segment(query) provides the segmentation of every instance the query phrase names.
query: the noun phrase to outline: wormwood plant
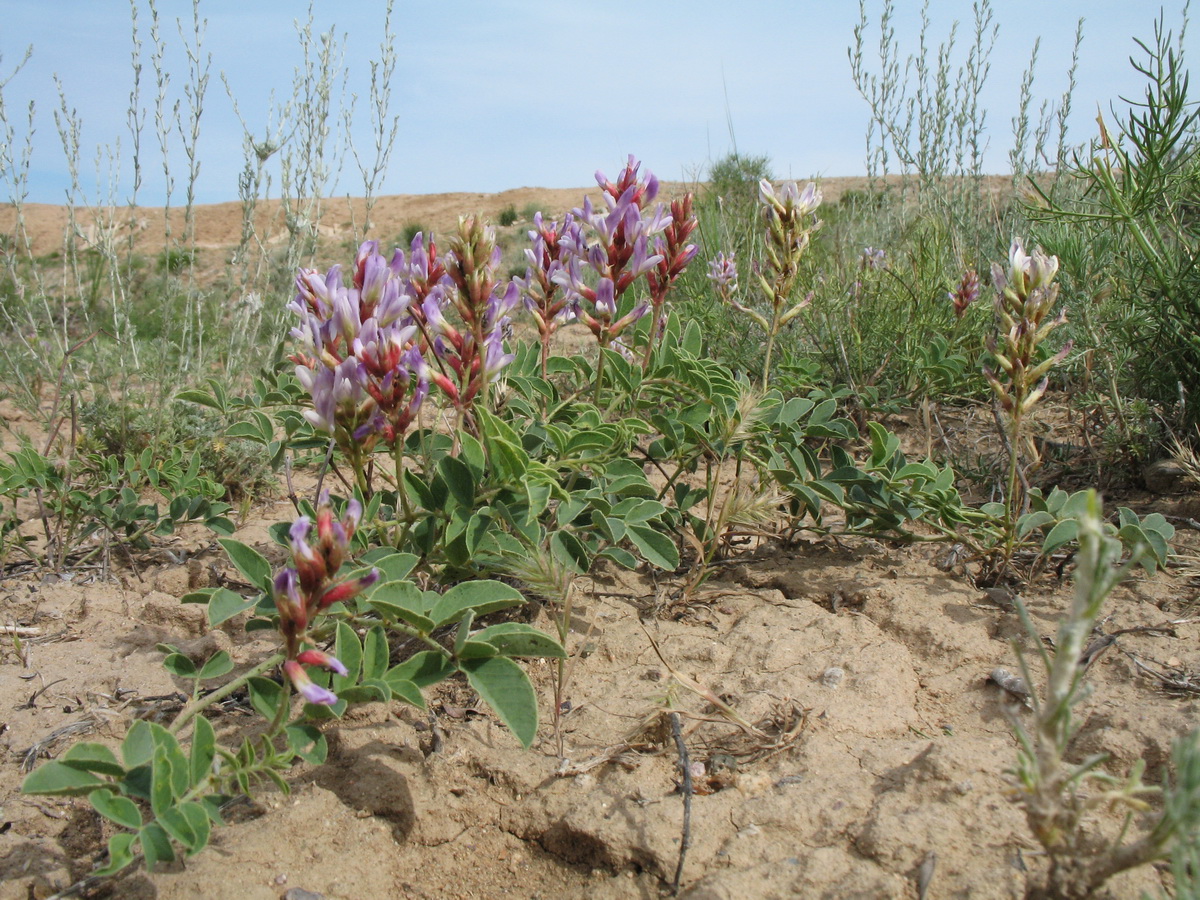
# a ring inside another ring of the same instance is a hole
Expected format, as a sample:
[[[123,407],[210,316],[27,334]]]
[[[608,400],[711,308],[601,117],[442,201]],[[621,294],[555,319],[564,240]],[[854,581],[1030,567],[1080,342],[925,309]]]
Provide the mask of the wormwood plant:
[[[1200,401],[1191,386],[1200,363],[1200,341],[1196,337],[1200,314],[1194,301],[1200,281],[1195,261],[1200,250],[1200,223],[1195,200],[1200,187],[1200,141],[1197,137],[1200,110],[1188,97],[1189,80],[1183,56],[1183,28],[1175,38],[1160,17],[1155,23],[1153,41],[1135,40],[1143,55],[1129,61],[1146,82],[1143,98],[1133,103],[1111,132],[1101,119],[1101,133],[1088,154],[1073,154],[1068,167],[1074,198],[1041,190],[1026,211],[1051,236],[1107,247],[1111,255],[1105,272],[1113,301],[1100,318],[1112,344],[1137,348],[1126,370],[1116,372],[1128,392],[1155,401],[1163,410],[1174,411],[1182,431],[1200,419]],[[1083,281],[1084,271],[1072,272]]]
[[[1088,898],[1116,873],[1165,857],[1176,842],[1192,847],[1200,822],[1200,747],[1196,731],[1176,741],[1172,755],[1175,782],[1160,789],[1143,784],[1144,763],[1139,761],[1124,778],[1099,771],[1105,756],[1095,755],[1076,763],[1066,759],[1077,727],[1072,710],[1091,693],[1084,680],[1086,665],[1084,652],[1107,596],[1136,561],[1137,553],[1120,568],[1114,567],[1122,552],[1121,544],[1103,529],[1099,499],[1089,491],[1086,510],[1078,518],[1078,547],[1074,599],[1058,629],[1053,656],[1045,647],[1022,602],[1017,597],[1018,611],[1047,674],[1044,690],[1032,694],[1033,717],[1028,727],[1014,716],[1011,723],[1021,746],[1016,771],[1019,801],[1023,804],[1031,830],[1048,855],[1049,864],[1042,881],[1034,885],[1028,896],[1052,898]],[[1102,807],[1125,810],[1126,819],[1120,834],[1111,841],[1088,830],[1087,815]],[[1150,811],[1146,796],[1162,794],[1162,808],[1133,840],[1126,840],[1135,815]],[[1027,684],[1034,683],[1026,655],[1017,644],[1016,652]]]

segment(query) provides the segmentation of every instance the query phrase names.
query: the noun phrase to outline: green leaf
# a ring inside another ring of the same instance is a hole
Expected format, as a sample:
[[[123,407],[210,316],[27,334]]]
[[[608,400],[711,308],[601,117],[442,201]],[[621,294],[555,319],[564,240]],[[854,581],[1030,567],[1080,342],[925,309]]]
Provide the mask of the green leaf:
[[[227,588],[218,588],[210,595],[208,603],[208,616],[210,627],[214,628],[255,606],[259,600],[258,596],[247,599]]]
[[[471,435],[464,432],[459,435],[460,441],[460,453],[458,459],[468,466],[473,479],[479,479],[483,474],[486,468],[486,454],[480,441]]]
[[[618,503],[612,510],[612,515],[625,520],[629,524],[643,524],[662,515],[666,511],[666,507],[659,501],[634,498],[629,498]]]
[[[192,786],[200,784],[210,774],[216,754],[215,732],[210,722],[202,716],[197,716],[194,720],[192,741],[190,751],[189,769]]]
[[[499,655],[496,647],[489,643],[470,640],[465,640],[455,647],[455,655],[457,659],[475,659],[490,658]]]
[[[177,739],[165,728],[155,723],[151,723],[151,735],[154,740],[156,755],[160,749],[164,753],[170,765],[171,779],[171,790],[174,797],[181,797],[187,793],[191,786],[189,763]]]
[[[143,854],[148,869],[152,871],[158,862],[171,862],[176,858],[170,843],[170,839],[166,831],[157,822],[151,822],[141,828],[137,834],[142,847]]]
[[[394,696],[422,710],[426,709],[426,702],[420,688],[412,682],[399,678],[390,678],[387,683]]]
[[[995,519],[999,519],[1003,517],[1006,512],[1004,504],[999,502],[992,501],[981,504],[979,508],[980,512]]]
[[[521,623],[499,623],[483,629],[472,636],[472,642],[488,642],[503,656],[555,658],[566,658],[566,653],[562,646],[552,637],[528,625]]]
[[[401,619],[426,634],[434,629],[434,622],[424,614],[425,606],[423,594],[413,582],[400,580],[387,582],[378,586],[371,594],[368,604],[386,619]]]
[[[106,877],[116,874],[133,862],[134,858],[132,847],[138,836],[133,833],[123,832],[115,834],[109,839],[108,846],[109,860],[105,865],[93,871],[91,875],[97,877]]]
[[[410,553],[396,553],[384,548],[386,555],[371,560],[369,553],[362,558],[364,563],[373,565],[381,571],[381,583],[402,581],[412,572],[420,558]]]
[[[322,731],[312,725],[301,723],[295,723],[285,727],[285,736],[289,748],[299,757],[306,762],[315,765],[323,764],[327,757],[328,749],[327,740]]]
[[[1089,490],[1081,490],[1071,495],[1063,504],[1059,513],[1060,518],[1075,517],[1082,515],[1088,511],[1090,499],[1092,492]]]
[[[197,836],[181,807],[174,806],[164,809],[156,815],[156,821],[161,825],[168,835],[184,847],[190,856],[196,843]]]
[[[179,392],[175,395],[175,399],[183,401],[196,403],[225,413],[225,407],[218,398],[203,390],[195,389],[190,389]]]
[[[529,467],[529,459],[527,455],[519,445],[494,437],[490,444],[497,473],[501,480],[512,482],[517,482],[523,479]]]
[[[21,789],[23,793],[45,795],[79,795],[86,794],[98,787],[104,786],[107,782],[89,772],[65,764],[59,761],[51,761],[44,764],[26,777]]]
[[[232,538],[219,538],[218,542],[226,551],[235,567],[243,574],[251,585],[266,593],[271,593],[271,567],[268,561],[256,550]]]
[[[233,670],[234,665],[230,656],[226,651],[221,650],[216,653],[205,662],[199,673],[199,678],[205,680],[220,677],[227,674]]]
[[[628,537],[646,560],[663,570],[672,571],[679,566],[679,552],[672,540],[649,526],[641,525],[628,525]]]
[[[530,747],[536,735],[538,724],[538,712],[535,692],[528,678],[519,665],[504,656],[485,659],[460,661],[459,668],[463,671],[472,687],[497,714],[503,723],[509,727],[525,749]]]
[[[1044,539],[1041,553],[1047,557],[1066,544],[1077,540],[1079,523],[1076,519],[1072,518],[1061,521],[1051,529]]]
[[[183,678],[187,678],[194,677],[196,673],[196,668],[191,659],[184,655],[179,653],[171,653],[165,657],[162,664],[167,671],[173,675]]]
[[[129,770],[150,763],[154,753],[154,743],[149,722],[142,720],[136,720],[130,728],[122,744],[121,752],[123,761]]]
[[[388,646],[386,634],[381,625],[375,625],[368,632],[364,641],[362,668],[363,681],[382,678],[387,671],[390,651]]]
[[[338,691],[339,698],[348,703],[386,702],[391,698],[391,690],[389,684],[382,680],[363,681],[357,685],[347,687]]]
[[[150,798],[152,810],[156,818],[160,818],[165,811],[173,808],[177,796],[174,791],[171,762],[169,755],[165,747],[160,744],[156,744],[152,762]]]
[[[636,569],[638,565],[638,561],[635,555],[626,549],[617,547],[608,547],[599,554],[598,556],[610,559],[627,569],[631,570]]]
[[[407,660],[393,667],[386,673],[385,680],[391,685],[397,680],[409,681],[423,689],[444,680],[454,673],[455,668],[452,662],[442,653],[432,650],[426,650],[417,653]]]
[[[509,585],[493,580],[479,580],[457,584],[442,595],[429,612],[429,617],[437,628],[459,619],[466,610],[471,609],[478,616],[524,603],[525,599],[521,593]]]
[[[1023,538],[1035,529],[1040,528],[1048,524],[1055,522],[1055,517],[1050,513],[1043,510],[1039,510],[1024,515],[1019,518],[1017,524],[1017,536]]]
[[[211,830],[211,822],[204,807],[200,803],[189,801],[181,805],[178,809],[186,823],[187,827],[193,836],[191,843],[186,845],[188,856],[193,856],[205,847],[208,843]]]
[[[61,758],[62,762],[80,770],[92,772],[97,774],[114,776],[119,778],[126,774],[126,769],[117,760],[111,749],[104,745],[90,742],[82,742],[74,745],[66,751]]]
[[[136,803],[125,797],[116,794],[111,790],[106,788],[92,791],[89,800],[94,809],[101,815],[119,825],[136,830],[143,825],[141,813]]]
[[[285,692],[283,687],[275,681],[261,677],[252,677],[248,683],[249,697],[252,705],[259,714],[269,721],[273,721],[277,713],[279,704],[285,702]]]
[[[475,499],[475,479],[469,467],[459,459],[455,457],[448,456],[441,459],[437,465],[438,472],[445,482],[450,494],[464,509],[469,510],[474,507]]]
[[[586,574],[591,565],[591,558],[585,546],[575,534],[565,530],[558,530],[552,535],[550,541],[550,548],[552,556],[558,561],[578,574]]]
[[[347,676],[333,675],[333,689],[335,693],[358,682],[362,669],[363,651],[362,644],[353,628],[343,620],[337,624],[334,655],[347,668]]]

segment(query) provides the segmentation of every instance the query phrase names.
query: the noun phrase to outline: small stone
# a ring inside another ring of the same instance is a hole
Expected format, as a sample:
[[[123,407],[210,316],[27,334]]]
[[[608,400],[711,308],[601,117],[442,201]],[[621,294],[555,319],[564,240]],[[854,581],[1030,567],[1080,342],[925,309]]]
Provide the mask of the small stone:
[[[845,675],[845,671],[840,667],[834,666],[826,669],[821,678],[822,685],[828,688],[837,688],[842,681]]]
[[[1187,469],[1174,459],[1167,458],[1155,461],[1147,466],[1143,471],[1143,479],[1147,490],[1157,494],[1169,494],[1180,493],[1186,489],[1185,483],[1188,477]]]
[[[326,900],[325,896],[316,892],[312,892],[299,888],[291,888],[284,893],[282,900]]]

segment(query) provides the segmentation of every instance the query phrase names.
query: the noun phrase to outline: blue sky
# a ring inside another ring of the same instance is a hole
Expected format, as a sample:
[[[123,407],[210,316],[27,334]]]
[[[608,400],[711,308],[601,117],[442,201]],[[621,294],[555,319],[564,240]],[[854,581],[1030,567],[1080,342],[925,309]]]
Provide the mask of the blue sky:
[[[776,175],[798,178],[863,174],[868,108],[853,86],[847,54],[860,13],[853,0],[673,0],[651,3],[640,0],[396,0],[393,22],[397,59],[391,106],[401,125],[380,193],[493,192],[521,186],[588,186],[597,167],[613,174],[631,151],[663,179],[691,178],[731,149],[730,119],[739,152],[768,155]],[[126,121],[132,84],[130,4],[116,0],[0,0],[0,81],[7,78],[30,44],[34,56],[2,90],[17,155],[27,138],[26,110],[33,101],[35,115],[28,201],[63,203],[71,180],[53,115],[59,104],[55,75],[80,122],[80,199],[126,201],[132,189],[131,135]],[[983,104],[990,112],[986,171],[1005,172],[1020,81],[1036,37],[1042,38],[1034,91],[1039,99],[1057,100],[1063,92],[1077,19],[1086,18],[1069,136],[1080,143],[1095,135],[1095,116],[1120,95],[1140,97],[1144,84],[1128,64],[1136,36],[1149,40],[1157,5],[1117,0],[992,0],[999,29]],[[244,118],[262,136],[275,94],[276,108],[290,96],[294,72],[302,58],[294,21],[307,18],[307,3],[278,0],[199,0],[207,23],[201,51],[212,56],[198,143],[200,203],[237,199],[237,177],[243,166],[242,131],[220,75],[225,74]],[[364,152],[373,153],[368,97],[371,60],[379,59],[384,0],[313,0],[314,31],[335,27],[347,73],[344,101],[358,94],[351,132]],[[163,160],[153,126],[155,98],[147,0],[137,0],[142,44],[143,180],[138,196],[142,204],[160,204],[165,196]],[[191,2],[159,0],[169,105],[182,102],[186,120],[188,67],[176,21],[180,17],[190,38]],[[940,43],[956,18],[961,23],[956,61],[964,57],[973,13],[966,0],[930,0],[931,38]],[[896,34],[904,53],[915,52],[920,3],[897,0]],[[179,204],[187,166],[178,134],[171,135],[167,158]],[[362,178],[348,155],[333,193],[362,194]],[[341,85],[329,131],[331,149],[344,138]],[[873,44],[883,0],[866,0]],[[1182,4],[1167,0],[1167,25],[1177,32]],[[1198,34],[1193,28],[1184,45],[1192,57]],[[0,171],[0,190],[7,200],[11,180]]]

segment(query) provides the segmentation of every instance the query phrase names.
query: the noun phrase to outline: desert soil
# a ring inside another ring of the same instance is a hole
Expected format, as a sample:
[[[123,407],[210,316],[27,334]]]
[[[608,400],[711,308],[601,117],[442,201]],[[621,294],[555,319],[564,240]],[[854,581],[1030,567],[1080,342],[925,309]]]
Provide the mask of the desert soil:
[[[667,713],[677,710],[696,782],[681,895],[691,898],[1018,898],[1043,864],[1006,775],[1018,751],[1006,714],[1028,715],[987,677],[995,667],[1017,668],[1011,641],[1023,632],[1011,605],[943,567],[947,547],[813,539],[786,547],[769,541],[743,548],[685,605],[677,603],[683,578],[603,569],[580,583],[565,718],[565,761],[557,756],[551,721],[552,673],[549,664],[528,664],[541,699],[542,731],[526,752],[462,683],[431,692],[428,716],[401,704],[360,706],[326,729],[331,752],[325,765],[292,770],[290,796],[266,789],[234,808],[206,851],[180,864],[84,887],[84,895],[132,898],[325,898],[660,897],[676,875],[682,832],[681,774]],[[275,650],[272,640],[242,632],[238,619],[209,632],[202,608],[178,602],[189,588],[239,579],[206,533],[177,536],[159,551],[103,569],[39,572],[9,561],[0,574],[0,623],[37,629],[19,642],[0,637],[0,899],[49,896],[86,876],[101,857],[110,829],[84,801],[21,796],[23,772],[81,739],[117,744],[135,717],[169,717],[184,686],[163,670],[157,645],[168,641],[198,659],[225,648],[244,670]],[[1080,732],[1072,757],[1107,752],[1106,770],[1119,775],[1142,759],[1150,781],[1162,780],[1172,740],[1196,726],[1197,696],[1167,693],[1137,662],[1186,678],[1200,670],[1195,582],[1179,567],[1153,577],[1138,573],[1111,597],[1102,629],[1120,635],[1088,671],[1095,692],[1079,709]],[[382,198],[375,213],[380,233],[397,233],[409,221],[446,229],[461,212],[537,202],[553,213],[577,204],[581,191],[520,190],[502,194]],[[1071,588],[1047,575],[1022,594],[1043,637],[1052,637]],[[236,244],[241,209],[229,204],[198,209],[197,240],[218,249]],[[295,516],[289,503],[279,500],[256,506],[235,536],[279,561],[266,526]],[[1160,892],[1166,871],[1148,867],[1111,882],[1111,898]],[[63,210],[30,206],[25,217],[37,240],[60,241]],[[1194,516],[1194,495],[1122,498],[1139,509]],[[213,718],[219,735],[231,743],[255,720],[235,701]],[[3,447],[12,447],[15,431],[37,435],[36,422],[4,402]],[[753,731],[725,719],[684,681],[720,696]],[[1102,814],[1089,824],[1097,836],[1116,834],[1120,819]],[[888,423],[920,445],[920,426],[897,419]],[[1180,528],[1179,551],[1194,556],[1197,533]],[[529,621],[553,631],[544,611],[530,606]],[[138,211],[161,239],[161,213]]]

